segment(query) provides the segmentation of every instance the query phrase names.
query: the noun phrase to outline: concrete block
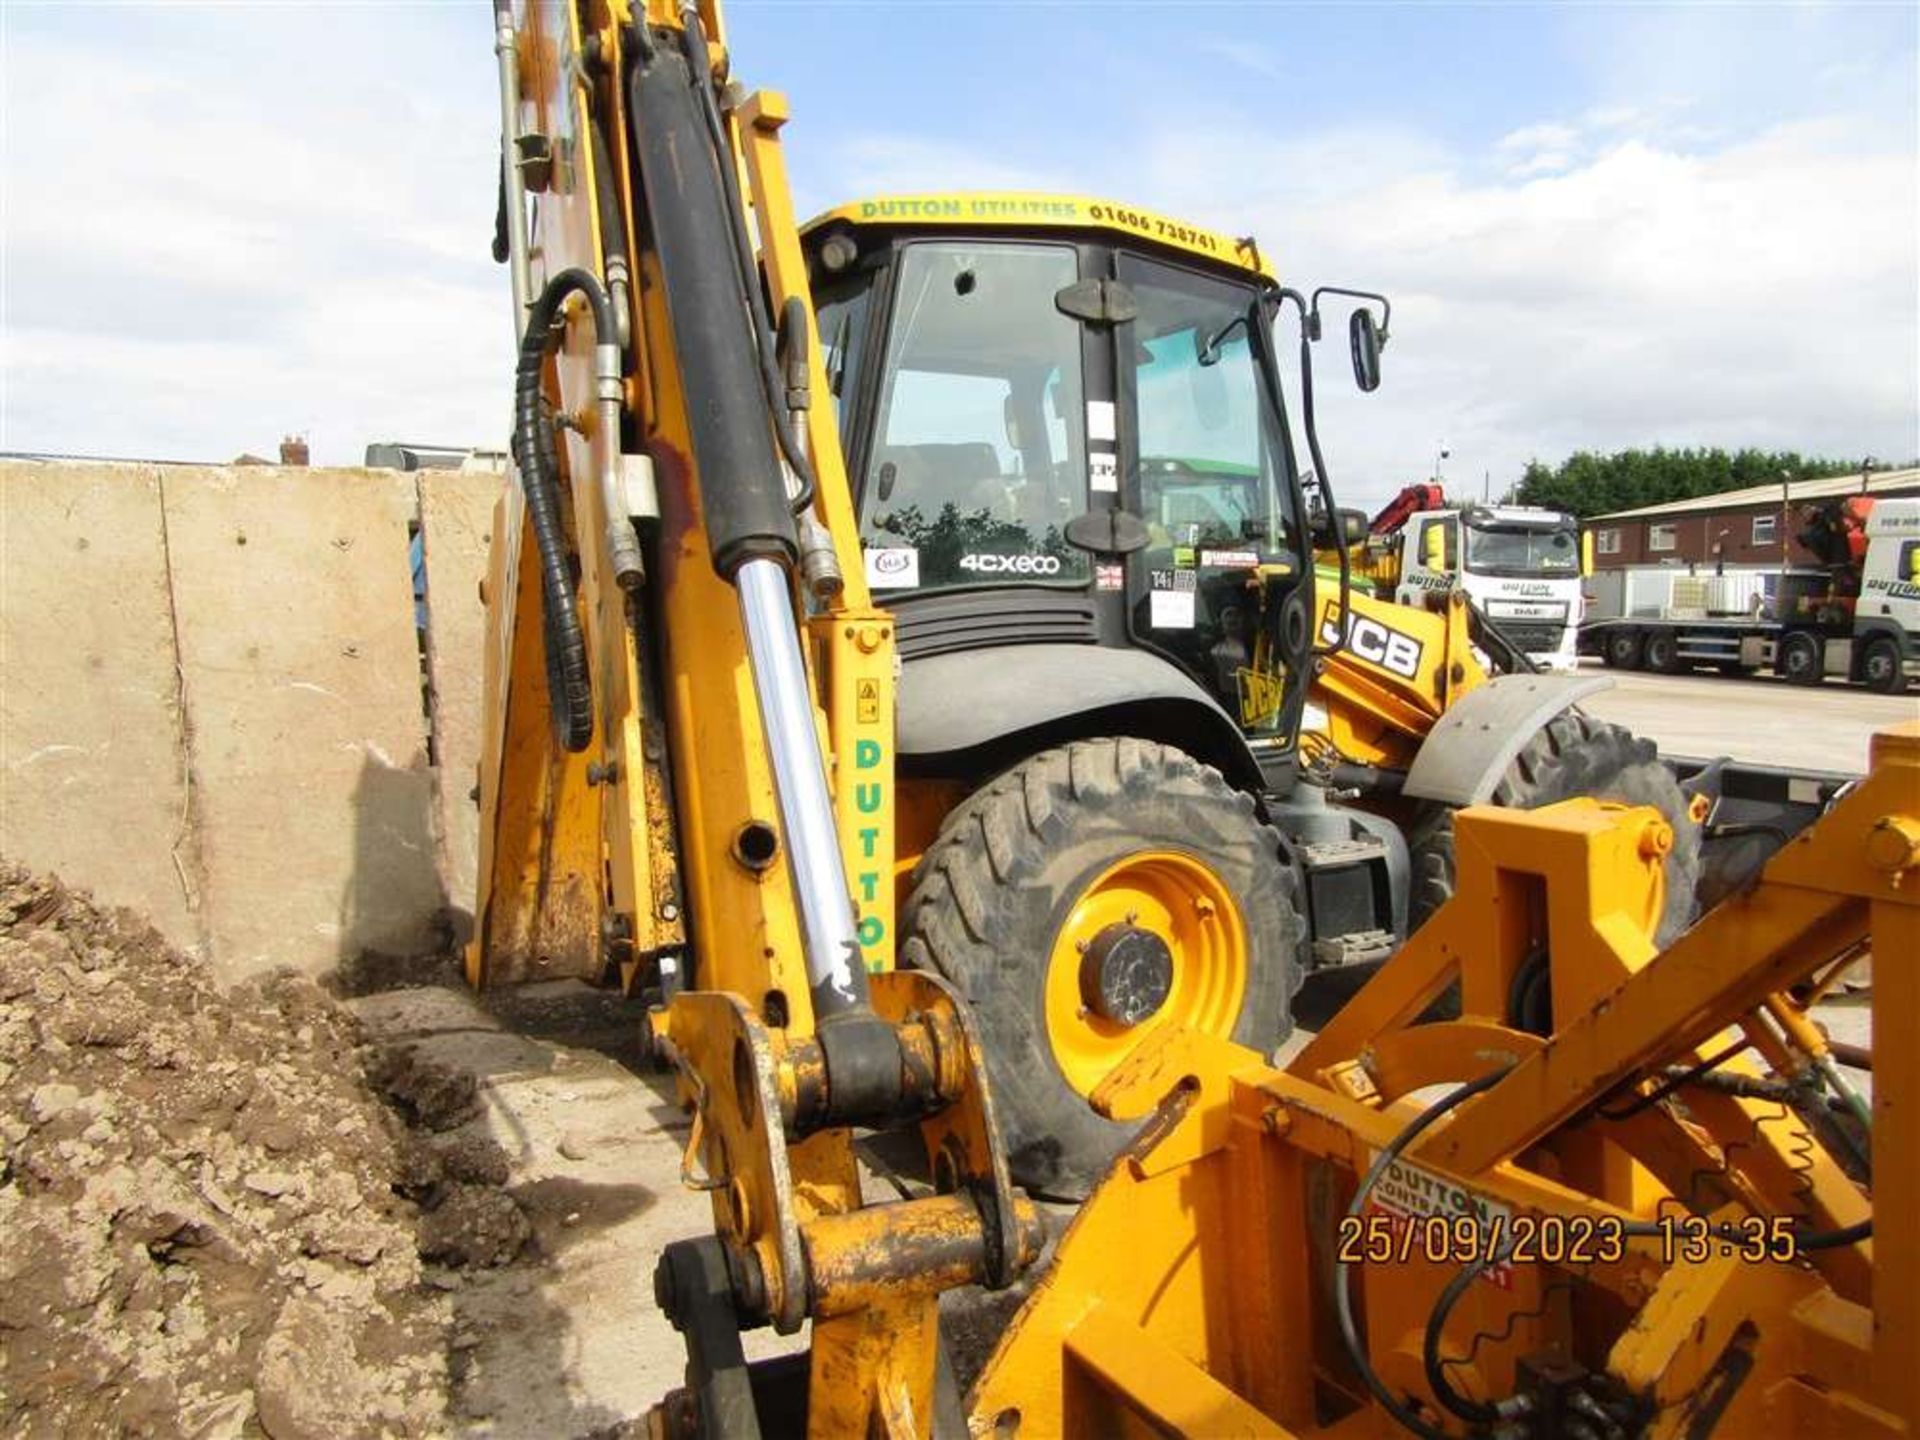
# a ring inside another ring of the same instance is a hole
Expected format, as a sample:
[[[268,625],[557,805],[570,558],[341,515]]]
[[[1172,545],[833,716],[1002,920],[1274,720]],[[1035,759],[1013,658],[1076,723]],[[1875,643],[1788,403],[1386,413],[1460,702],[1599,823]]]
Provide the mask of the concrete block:
[[[465,939],[475,907],[478,808],[473,796],[483,744],[482,689],[486,613],[478,592],[488,567],[493,508],[504,479],[499,474],[425,470],[418,475],[420,520],[427,581],[429,698],[432,720],[435,802],[442,853],[443,883],[461,941]]]
[[[218,970],[230,978],[283,964],[316,973],[367,950],[406,954],[434,944],[434,922],[443,905],[436,856],[420,644],[414,623],[408,543],[416,502],[412,477],[393,471],[260,468],[168,468],[162,479],[202,852],[207,874],[206,921]]]
[[[200,885],[190,820],[158,469],[150,466],[0,463],[0,780],[0,853],[147,914],[171,941],[187,949],[203,939],[193,911]]]

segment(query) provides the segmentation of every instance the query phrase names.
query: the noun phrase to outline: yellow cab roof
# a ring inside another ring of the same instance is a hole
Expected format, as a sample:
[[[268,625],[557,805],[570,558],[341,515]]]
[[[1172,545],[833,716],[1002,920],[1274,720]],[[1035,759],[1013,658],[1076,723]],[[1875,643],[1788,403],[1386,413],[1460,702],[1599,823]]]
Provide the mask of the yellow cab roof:
[[[1031,192],[955,192],[878,196],[846,203],[815,217],[802,227],[803,237],[835,223],[857,227],[902,226],[910,228],[1049,229],[1104,232],[1148,242],[1270,280],[1277,278],[1266,258],[1250,240],[1239,239],[1146,210],[1091,197]]]

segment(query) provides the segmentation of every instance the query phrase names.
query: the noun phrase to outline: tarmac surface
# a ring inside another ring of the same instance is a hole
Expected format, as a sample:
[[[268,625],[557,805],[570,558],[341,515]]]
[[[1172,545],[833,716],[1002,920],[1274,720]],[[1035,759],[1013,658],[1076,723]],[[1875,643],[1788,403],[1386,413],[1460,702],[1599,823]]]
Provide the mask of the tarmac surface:
[[[1703,758],[1725,755],[1737,761],[1859,774],[1867,768],[1869,739],[1876,730],[1920,718],[1920,692],[1889,696],[1832,680],[1817,686],[1799,686],[1774,678],[1737,678],[1710,674],[1664,675],[1606,669],[1595,662],[1582,673],[1606,675],[1615,685],[1585,701],[1582,709],[1657,742],[1664,754]]]

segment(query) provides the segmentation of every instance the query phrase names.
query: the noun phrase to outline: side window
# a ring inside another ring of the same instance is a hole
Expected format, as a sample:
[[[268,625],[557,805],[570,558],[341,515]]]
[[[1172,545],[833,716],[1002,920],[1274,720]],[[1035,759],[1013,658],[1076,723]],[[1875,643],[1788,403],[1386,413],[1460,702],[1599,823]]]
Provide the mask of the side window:
[[[1903,544],[1898,556],[1895,575],[1897,579],[1910,583],[1920,583],[1920,541],[1909,541]]]
[[[859,360],[865,338],[871,291],[870,279],[864,276],[854,289],[831,295],[817,306],[816,319],[828,381],[844,443],[849,439],[844,430],[848,398],[857,393]]]
[[[1422,522],[1418,539],[1417,559],[1421,567],[1432,570],[1451,571],[1456,568],[1456,528],[1451,518],[1439,517]]]

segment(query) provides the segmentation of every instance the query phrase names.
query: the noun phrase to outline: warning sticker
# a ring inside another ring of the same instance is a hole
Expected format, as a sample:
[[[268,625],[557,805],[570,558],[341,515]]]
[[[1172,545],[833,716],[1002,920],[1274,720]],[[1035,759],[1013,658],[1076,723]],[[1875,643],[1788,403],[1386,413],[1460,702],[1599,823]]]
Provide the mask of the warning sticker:
[[[1117,439],[1116,406],[1112,401],[1088,401],[1086,407],[1087,435],[1090,442],[1112,442]]]
[[[1377,1180],[1368,1200],[1367,1214],[1386,1216],[1398,1240],[1401,1228],[1438,1218],[1449,1221],[1472,1217],[1478,1221],[1483,1243],[1501,1244],[1495,1237],[1511,1234],[1512,1209],[1449,1179],[1402,1160],[1395,1160]],[[1512,1263],[1497,1263],[1486,1266],[1478,1279],[1504,1290],[1513,1288]]]
[[[1192,590],[1156,590],[1151,591],[1149,625],[1156,629],[1191,629],[1195,626],[1196,596]]]
[[[858,679],[856,683],[856,700],[857,724],[878,724],[880,717],[880,682],[875,679]]]
[[[1118,591],[1124,589],[1124,567],[1121,563],[1103,562],[1096,565],[1096,589],[1102,591]]]
[[[914,588],[919,585],[919,558],[917,548],[870,548],[865,551],[865,566],[868,585],[874,589],[888,589]]]
[[[1095,492],[1118,492],[1117,458],[1113,453],[1096,451],[1089,454],[1090,489]]]
[[[1201,550],[1199,558],[1201,566],[1231,568],[1251,568],[1259,565],[1259,557],[1256,552],[1241,550]]]

